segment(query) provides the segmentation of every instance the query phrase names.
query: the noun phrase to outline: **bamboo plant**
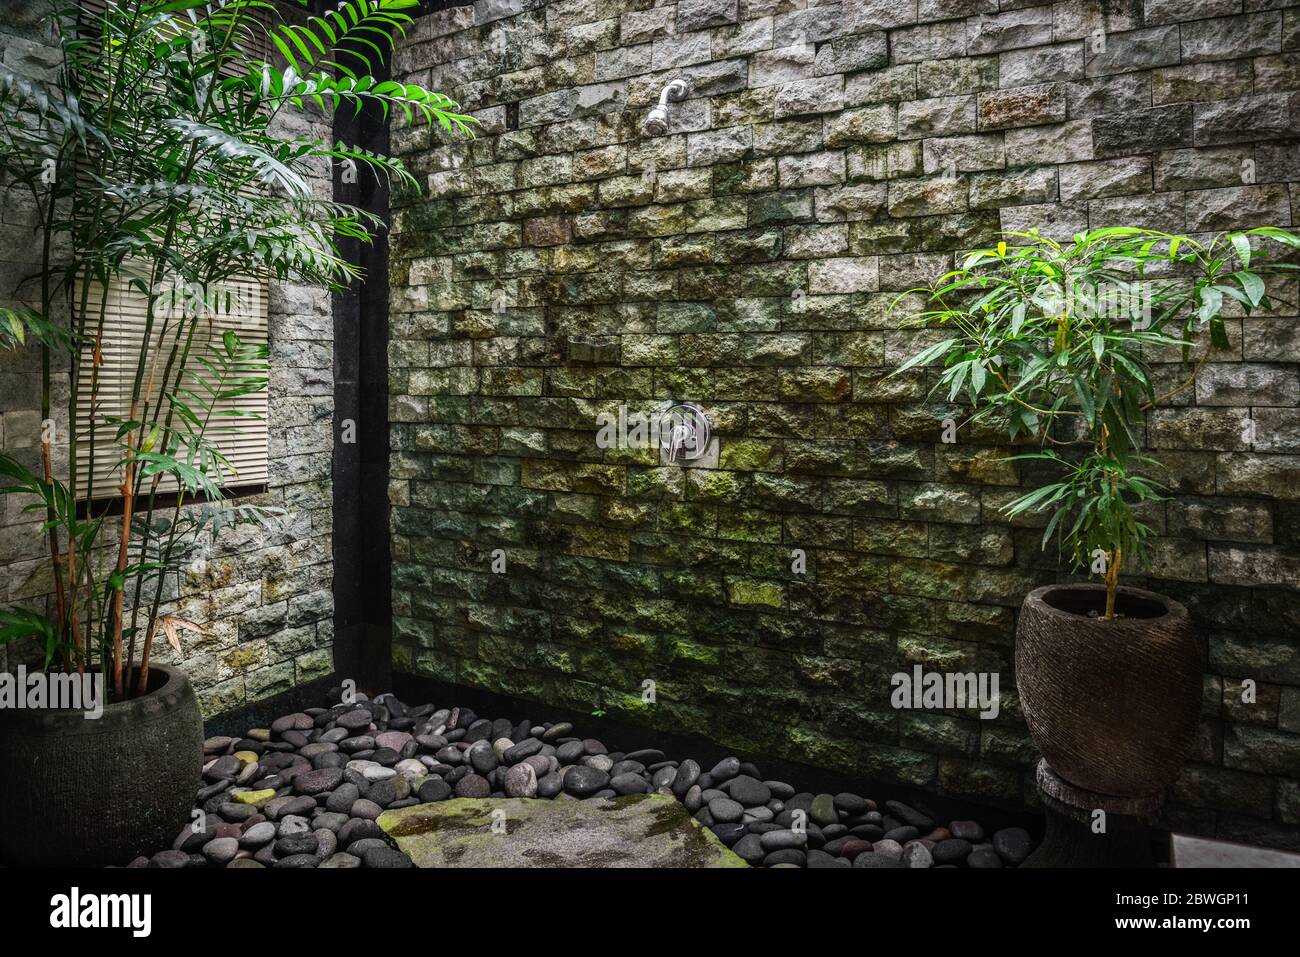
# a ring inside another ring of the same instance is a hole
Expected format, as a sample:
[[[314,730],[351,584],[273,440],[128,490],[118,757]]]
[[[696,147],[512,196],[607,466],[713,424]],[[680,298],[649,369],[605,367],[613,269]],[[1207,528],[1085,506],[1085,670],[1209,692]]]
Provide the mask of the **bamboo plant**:
[[[48,669],[99,670],[115,699],[146,693],[151,648],[159,629],[179,652],[181,632],[203,626],[162,612],[167,586],[198,539],[236,523],[274,521],[277,509],[226,498],[232,467],[219,442],[252,414],[235,401],[268,386],[267,350],[215,327],[208,303],[239,277],[261,276],[340,288],[360,276],[339,250],[342,239],[369,241],[382,222],[359,208],[318,196],[310,177],[337,162],[408,188],[419,188],[402,161],[349,144],[278,132],[286,113],[360,109],[368,104],[456,135],[472,135],[474,120],[443,94],[373,76],[410,20],[416,0],[349,0],[320,15],[284,19],[269,0],[115,0],[101,15],[54,9],[49,21],[63,56],[56,80],[42,83],[0,66],[0,174],[5,190],[26,192],[38,215],[39,271],[0,308],[0,347],[40,349],[42,373],[40,466],[0,454],[0,494],[21,496],[43,520],[53,587],[46,607],[0,608],[0,642],[35,639]],[[148,303],[125,416],[99,415],[104,337],[113,333],[107,290],[116,283],[138,291]],[[121,511],[115,515],[93,503],[94,456],[110,436],[113,480],[120,481]],[[62,436],[52,427],[52,377],[65,368],[72,384]],[[77,396],[90,397],[90,428],[77,429]],[[79,469],[77,450],[87,442],[91,464]],[[178,491],[169,499],[158,492],[168,478]]]
[[[1011,441],[1038,447],[1008,459],[1044,467],[1057,477],[1018,496],[1003,508],[1010,518],[1033,512],[1047,512],[1043,548],[1054,538],[1071,564],[1101,575],[1107,590],[1103,618],[1114,619],[1121,569],[1149,564],[1149,526],[1141,519],[1141,505],[1161,499],[1163,487],[1155,476],[1161,464],[1144,451],[1145,422],[1152,411],[1192,386],[1211,355],[1230,346],[1223,310],[1231,302],[1245,315],[1271,306],[1265,277],[1298,268],[1269,254],[1300,249],[1300,237],[1280,228],[1266,227],[1199,237],[1116,226],[1085,232],[1062,244],[1034,232],[1007,234],[1007,240],[967,255],[958,268],[894,300],[896,310],[919,293],[927,304],[910,324],[935,328],[940,339],[905,361],[893,374],[939,363],[933,394],[972,407],[970,420],[1003,425]],[[1161,363],[1179,373],[1166,389],[1159,388]]]

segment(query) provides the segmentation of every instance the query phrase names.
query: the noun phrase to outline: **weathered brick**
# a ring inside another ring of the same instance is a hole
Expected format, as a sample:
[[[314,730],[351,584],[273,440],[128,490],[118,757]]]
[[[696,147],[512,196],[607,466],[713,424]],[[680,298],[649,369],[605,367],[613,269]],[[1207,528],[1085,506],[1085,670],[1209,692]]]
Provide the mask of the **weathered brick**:
[[[809,292],[813,294],[829,294],[873,291],[878,288],[878,261],[875,257],[829,259],[812,263],[809,268]]]
[[[1247,168],[1246,160],[1250,159],[1247,149],[1229,147],[1185,149],[1159,153],[1154,160],[1154,181],[1156,190],[1191,189],[1202,189],[1240,184]]]
[[[998,56],[998,85],[1003,89],[1072,80],[1081,80],[1084,76],[1084,43],[1069,43],[1007,51]]]
[[[852,143],[887,143],[895,137],[897,129],[897,112],[894,106],[886,104],[846,110],[824,118],[824,144],[829,147],[840,146]]]
[[[678,0],[676,15],[676,28],[678,32],[684,33],[737,23],[739,16],[739,0]]]
[[[883,32],[878,32],[838,38],[822,44],[817,50],[814,65],[814,74],[823,75],[878,69],[888,65],[888,46],[886,36]]]
[[[975,132],[977,125],[977,105],[975,96],[960,96],[911,101],[900,104],[898,112],[898,138],[903,139],[913,139],[938,135],[952,135]]]
[[[1217,492],[1227,495],[1261,495],[1282,499],[1295,500],[1300,499],[1300,489],[1294,481],[1296,469],[1300,468],[1300,455],[1272,455],[1239,453],[1219,455],[1217,461]]]
[[[978,135],[927,139],[923,143],[923,168],[925,173],[945,173],[951,175],[958,173],[1000,168],[1005,165],[1005,150],[1001,136],[982,134]]]
[[[896,102],[917,98],[916,68],[909,63],[874,71],[866,71],[848,75],[845,80],[844,105],[850,107]]]
[[[1154,193],[1146,196],[1125,196],[1096,199],[1089,202],[1089,224],[1093,229],[1116,225],[1125,225],[1176,233],[1180,229],[1185,217],[1183,193]]]
[[[1244,142],[1254,140],[1292,137],[1297,129],[1295,99],[1279,94],[1256,96],[1197,104],[1195,110],[1195,144],[1199,146]]]
[[[868,30],[880,30],[904,26],[917,23],[917,4],[910,2],[899,3],[894,0],[859,0],[859,2],[847,4],[844,13],[844,32],[856,33]]]
[[[1146,108],[1151,104],[1152,90],[1152,74],[1147,72],[1136,74],[1121,74],[1099,77],[1065,84],[1067,103],[1067,116],[1078,119]]]
[[[1272,519],[1270,507],[1264,503],[1247,499],[1197,498],[1175,498],[1168,503],[1168,520],[1171,533],[1203,540],[1268,544],[1272,542]]]
[[[1094,159],[1092,124],[1088,121],[1072,121],[1048,126],[1007,130],[1005,137],[1006,152],[1008,165],[1027,165],[1039,163],[1062,163]]]
[[[833,112],[842,109],[844,80],[841,74],[787,83],[778,88],[774,116],[779,117]]]
[[[843,151],[826,151],[779,158],[778,163],[779,184],[783,188],[796,188],[808,186],[822,186],[842,183],[845,178],[845,160]]]
[[[951,177],[940,176],[921,179],[900,180],[889,183],[889,215],[900,217],[929,215],[958,212],[967,208],[967,184],[963,176]]]
[[[1183,63],[1232,59],[1278,53],[1281,48],[1282,19],[1280,11],[1194,21],[1181,25],[1181,54]]]
[[[921,25],[891,31],[889,35],[890,57],[892,63],[899,64],[963,56],[966,52],[966,30],[964,21],[954,20]]]
[[[1177,148],[1193,145],[1193,111],[1191,105],[1173,105],[1096,117],[1092,121],[1092,138],[1095,155],[1101,157]]]
[[[1057,174],[1054,168],[1017,170],[993,173],[979,173],[970,178],[970,205],[972,209],[993,208],[1004,206],[1051,202],[1057,199]]]
[[[1152,99],[1154,105],[1185,101],[1207,101],[1245,96],[1253,92],[1253,79],[1250,64],[1246,61],[1185,64],[1156,70],[1152,74]]]
[[[1142,193],[1152,189],[1152,160],[1148,157],[1141,156],[1062,165],[1059,169],[1060,200],[1065,201]],[[1176,188],[1172,186],[1162,186],[1157,179],[1156,190]]]
[[[997,129],[1020,126],[1038,125],[1064,121],[1066,117],[1066,101],[1060,89],[1054,83],[1032,87],[1023,87],[980,94],[978,101],[979,125],[981,129]]]
[[[1175,64],[1180,61],[1180,38],[1179,27],[1173,25],[1106,35],[1103,49],[1099,50],[1085,44],[1085,74],[1090,77],[1148,69]]]
[[[689,134],[687,138],[687,163],[691,166],[707,166],[719,163],[733,162],[747,157],[753,144],[753,129],[748,126],[737,126]]]
[[[982,14],[970,17],[966,20],[967,52],[973,55],[1034,46],[1050,43],[1052,39],[1053,16],[1051,6],[1033,6],[1027,8],[992,14]]]
[[[1196,401],[1202,405],[1257,406],[1277,406],[1290,407],[1300,405],[1300,375],[1295,368],[1252,363],[1211,363],[1205,366],[1196,383]]]
[[[1149,440],[1153,449],[1172,448],[1177,449],[1241,451],[1250,449],[1250,417],[1248,408],[1193,408],[1156,409],[1150,418]]]
[[[1277,407],[1260,407],[1251,411],[1254,424],[1251,436],[1254,448],[1258,451],[1292,453],[1300,452],[1300,409]]]
[[[1188,194],[1186,208],[1186,229],[1192,232],[1249,228],[1259,223],[1290,225],[1291,215],[1290,197],[1285,187],[1279,184],[1262,186],[1249,186],[1193,191]]]

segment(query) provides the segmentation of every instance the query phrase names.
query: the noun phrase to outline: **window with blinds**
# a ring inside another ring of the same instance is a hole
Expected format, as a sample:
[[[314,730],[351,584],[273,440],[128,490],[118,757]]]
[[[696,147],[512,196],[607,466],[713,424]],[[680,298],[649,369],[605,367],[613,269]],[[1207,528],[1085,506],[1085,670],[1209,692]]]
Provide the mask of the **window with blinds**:
[[[147,319],[148,296],[123,278],[110,282],[107,292],[96,282],[88,290],[87,335],[95,335],[101,297],[105,303],[103,333],[98,349],[89,347],[82,350],[77,399],[78,475],[90,476],[93,464],[92,499],[120,497],[122,444],[115,438],[119,422],[130,421],[131,401]],[[163,388],[163,380],[178,330],[194,324],[194,334],[180,388],[196,391],[190,373],[210,374],[199,360],[210,358],[212,350],[221,350],[224,332],[231,329],[245,345],[265,345],[268,340],[266,281],[255,277],[226,282],[205,292],[169,285],[156,292],[152,347],[146,352],[141,395],[148,403],[151,422]],[[221,486],[236,488],[265,485],[268,481],[267,446],[267,394],[264,390],[215,404],[204,437],[231,462],[228,470],[211,477]],[[165,404],[158,410],[157,421],[181,427],[180,416]],[[165,475],[158,485],[158,492],[177,491],[176,481]],[[250,414],[237,417],[219,414],[232,408]],[[205,414],[184,399],[202,420]],[[144,413],[143,400],[136,415]],[[147,483],[139,492],[149,491]]]
[[[116,438],[118,423],[130,420],[132,394],[146,325],[149,296],[131,280],[128,264],[106,289],[98,283],[74,289],[74,304],[87,303],[86,333],[93,338],[98,331],[100,302],[104,303],[102,335],[97,345],[82,349],[76,404],[78,495],[86,488],[85,477],[92,474],[90,497],[93,501],[120,497],[123,478],[121,443]],[[223,333],[231,329],[246,346],[268,344],[267,283],[263,277],[249,277],[226,281],[205,291],[166,283],[154,291],[155,317],[152,332],[153,343],[146,356],[141,398],[148,401],[149,421],[153,421],[178,326],[198,319],[181,388],[190,388],[189,372],[205,372],[200,361],[222,346]],[[230,461],[230,468],[211,478],[219,485],[234,489],[265,486],[269,479],[267,445],[267,394],[265,390],[216,405],[204,438]],[[81,0],[79,27],[92,40],[99,35],[99,22],[108,0]],[[177,492],[176,479],[165,474],[155,489],[160,493]],[[173,425],[181,427],[179,414],[166,407],[158,411],[157,421],[165,424],[171,412]],[[269,43],[260,32],[247,38],[259,41],[258,56],[269,57]],[[232,408],[257,415],[236,417],[218,414]],[[136,493],[147,494],[152,487],[148,479]]]

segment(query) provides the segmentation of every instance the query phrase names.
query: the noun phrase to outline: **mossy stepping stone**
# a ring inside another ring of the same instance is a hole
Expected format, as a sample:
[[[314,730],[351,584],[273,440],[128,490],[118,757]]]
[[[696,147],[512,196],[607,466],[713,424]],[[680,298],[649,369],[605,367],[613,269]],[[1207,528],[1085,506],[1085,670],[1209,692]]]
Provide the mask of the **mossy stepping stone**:
[[[749,866],[710,831],[694,821],[681,804],[668,795],[648,794],[583,800],[460,798],[383,812],[377,823],[419,867],[675,867],[708,868]]]

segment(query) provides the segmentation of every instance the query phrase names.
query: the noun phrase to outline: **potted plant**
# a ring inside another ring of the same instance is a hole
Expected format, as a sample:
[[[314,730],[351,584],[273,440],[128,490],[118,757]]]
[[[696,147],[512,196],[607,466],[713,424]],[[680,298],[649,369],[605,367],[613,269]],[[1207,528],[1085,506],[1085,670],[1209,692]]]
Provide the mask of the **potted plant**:
[[[40,519],[51,592],[47,601],[0,610],[0,642],[36,642],[34,687],[75,677],[83,690],[99,689],[102,714],[91,721],[75,710],[0,708],[0,857],[6,864],[119,863],[168,843],[187,820],[199,781],[202,727],[195,695],[183,673],[150,661],[160,635],[179,653],[183,634],[204,628],[167,611],[168,588],[196,545],[237,523],[273,523],[278,510],[255,501],[231,502],[232,465],[219,440],[257,416],[238,401],[267,388],[267,346],[250,344],[213,318],[234,284],[249,277],[272,277],[339,288],[359,275],[338,249],[340,237],[367,241],[381,222],[361,209],[317,195],[310,178],[335,162],[413,187],[416,181],[399,160],[309,135],[277,133],[282,112],[380,107],[466,133],[474,121],[443,95],[370,75],[417,0],[350,0],[316,16],[281,22],[275,5],[261,0],[118,0],[76,22],[76,7],[49,20],[63,56],[56,81],[44,83],[0,67],[0,173],[5,189],[25,192],[39,216],[40,271],[0,311],[0,347],[40,349],[42,373],[41,435],[30,459],[0,455],[0,494],[19,497]],[[125,363],[131,386],[120,414],[101,408],[103,345],[118,321],[109,290],[132,290],[145,304],[136,349]],[[91,491],[106,468],[118,486],[117,508],[108,509]],[[55,376],[71,379],[67,409],[54,410]],[[78,401],[89,404],[89,419],[78,426]]]
[[[920,290],[927,304],[915,321],[945,336],[906,361],[895,373],[941,362],[935,389],[949,402],[970,403],[973,419],[1003,427],[1010,440],[1037,447],[1009,458],[1026,464],[1032,487],[1004,506],[1007,517],[1044,513],[1043,548],[1055,540],[1066,560],[1099,580],[1070,580],[1036,589],[1025,598],[1018,620],[1015,659],[1019,696],[1034,740],[1054,772],[1077,787],[1107,795],[1151,796],[1176,779],[1196,727],[1201,692],[1201,654],[1187,610],[1175,600],[1120,582],[1121,572],[1146,566],[1150,531],[1142,510],[1163,497],[1158,462],[1144,451],[1145,419],[1155,408],[1192,385],[1212,352],[1229,346],[1223,310],[1231,302],[1246,314],[1268,305],[1265,275],[1296,266],[1266,258],[1270,248],[1285,252],[1300,247],[1300,238],[1279,228],[1263,227],[1199,238],[1133,228],[1098,228],[1060,244],[1032,230],[966,256],[958,268]]]

